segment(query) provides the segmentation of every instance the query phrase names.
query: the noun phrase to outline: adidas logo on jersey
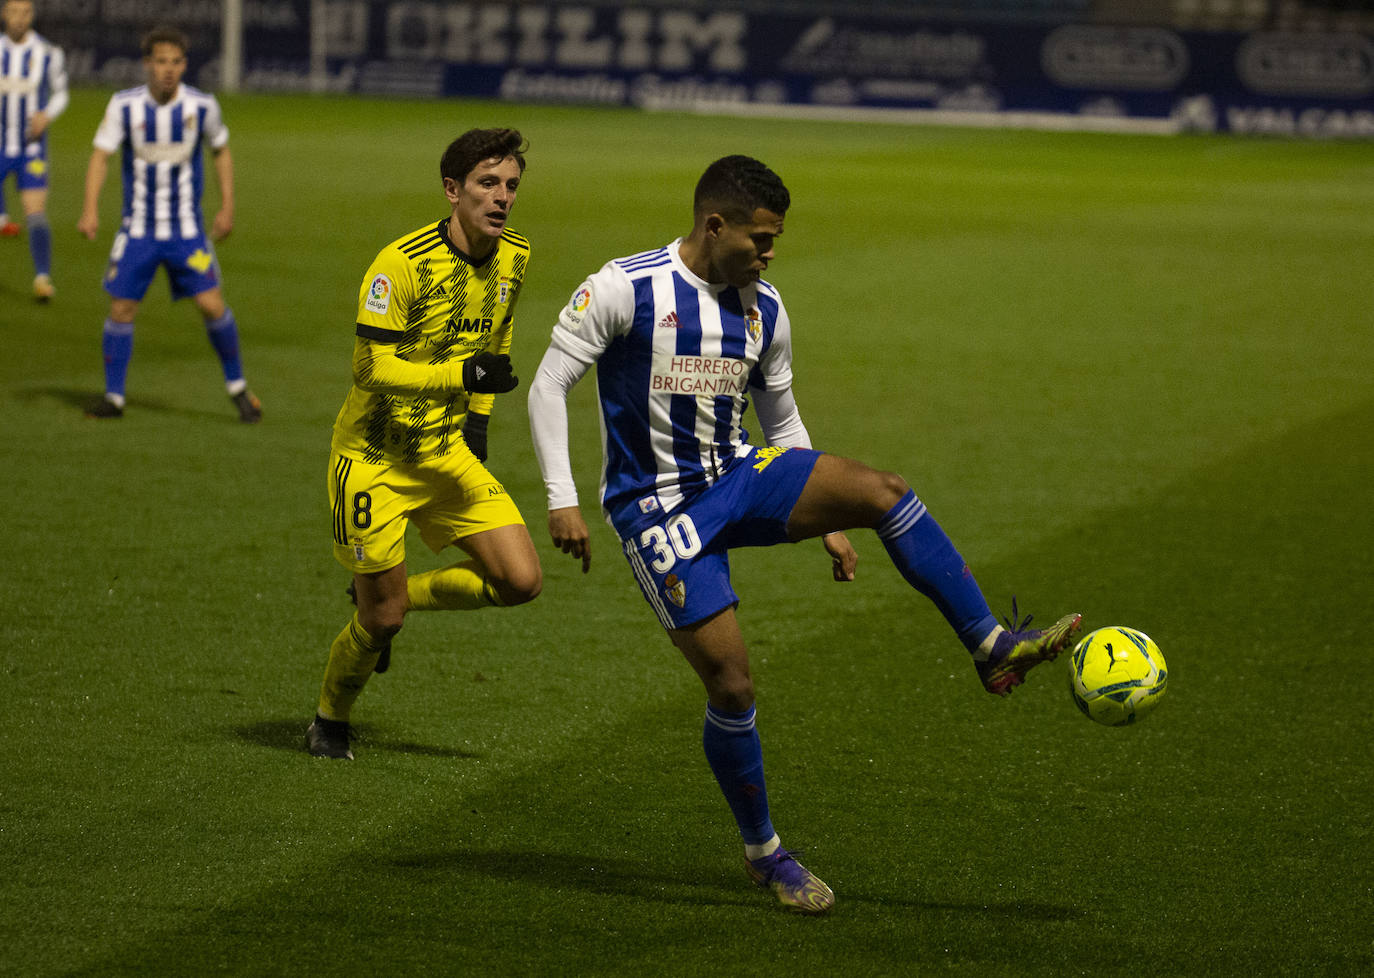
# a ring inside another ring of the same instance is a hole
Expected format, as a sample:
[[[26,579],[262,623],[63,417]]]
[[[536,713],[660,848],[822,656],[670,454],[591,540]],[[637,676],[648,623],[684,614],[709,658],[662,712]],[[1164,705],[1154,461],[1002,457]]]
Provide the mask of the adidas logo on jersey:
[[[675,311],[671,311],[656,324],[658,328],[678,329],[681,325]]]

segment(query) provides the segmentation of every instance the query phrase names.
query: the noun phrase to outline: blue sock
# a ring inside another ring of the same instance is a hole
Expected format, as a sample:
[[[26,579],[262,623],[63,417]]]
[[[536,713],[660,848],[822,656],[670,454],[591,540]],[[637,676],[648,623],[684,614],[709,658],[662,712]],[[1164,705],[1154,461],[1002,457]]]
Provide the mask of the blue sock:
[[[755,728],[755,707],[741,714],[721,711],[708,704],[706,711],[703,734],[703,744],[708,762],[734,815],[745,844],[757,845],[772,839],[775,834],[770,818],[764,775],[760,739]]]
[[[102,335],[102,349],[104,357],[106,384],[106,393],[115,395],[122,399],[125,394],[125,384],[132,352],[134,324],[117,322],[107,317],[104,324]]]
[[[211,344],[220,359],[226,383],[244,380],[239,349],[239,342],[236,321],[232,310],[226,307],[225,313],[218,319],[206,321],[207,334]]]
[[[875,528],[894,564],[908,583],[934,602],[969,650],[974,651],[996,626],[996,620],[967,565],[943,530],[910,489]]]
[[[29,243],[36,274],[41,275],[50,274],[51,260],[51,232],[46,213],[29,214],[26,220],[29,236]]]

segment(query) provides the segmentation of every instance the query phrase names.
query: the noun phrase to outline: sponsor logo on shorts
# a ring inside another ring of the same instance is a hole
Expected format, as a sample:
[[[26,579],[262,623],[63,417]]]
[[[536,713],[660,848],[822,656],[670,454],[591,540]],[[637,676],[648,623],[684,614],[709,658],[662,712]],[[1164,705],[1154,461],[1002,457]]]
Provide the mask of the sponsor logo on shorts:
[[[504,495],[506,495],[506,491],[502,485],[498,484],[493,484],[488,487],[488,494],[489,498]]]
[[[366,310],[379,314],[384,314],[388,311],[392,290],[392,286],[388,277],[383,274],[378,274],[371,283],[365,305]]]
[[[776,446],[772,446],[758,449],[755,453],[755,461],[752,467],[757,471],[761,472],[765,469],[777,458],[789,449],[784,447]]]
[[[664,593],[672,602],[680,608],[685,605],[685,583],[674,574],[669,573],[664,580]]]
[[[204,274],[209,268],[213,262],[213,257],[203,249],[197,249],[187,260],[187,266],[199,273]]]
[[[660,505],[658,499],[654,496],[647,496],[638,500],[638,507],[641,513],[646,514],[658,511]]]

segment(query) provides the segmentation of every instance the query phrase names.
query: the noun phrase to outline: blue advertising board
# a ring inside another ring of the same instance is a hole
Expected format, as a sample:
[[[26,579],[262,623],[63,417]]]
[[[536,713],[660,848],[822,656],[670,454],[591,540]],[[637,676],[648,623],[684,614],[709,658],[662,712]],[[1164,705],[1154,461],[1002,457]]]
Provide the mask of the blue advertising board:
[[[771,6],[768,10],[608,3],[448,2],[429,0],[245,0],[243,87],[250,90],[308,90],[634,106],[650,109],[928,121],[970,124],[1155,131],[1223,131],[1338,138],[1374,138],[1374,37],[1363,33],[1263,33],[1207,32],[1083,23],[941,23],[890,15],[813,12]],[[42,29],[68,51],[75,79],[123,85],[137,77],[137,32],[159,14],[193,33],[193,79],[208,88],[217,87],[220,0],[44,0]]]

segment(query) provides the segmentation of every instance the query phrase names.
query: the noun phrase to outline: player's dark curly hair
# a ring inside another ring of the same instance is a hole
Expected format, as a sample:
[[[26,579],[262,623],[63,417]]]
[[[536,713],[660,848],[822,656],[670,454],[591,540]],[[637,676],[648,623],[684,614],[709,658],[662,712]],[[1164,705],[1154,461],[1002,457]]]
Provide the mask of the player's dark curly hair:
[[[144,57],[151,57],[156,44],[171,44],[179,48],[184,56],[189,53],[190,42],[188,36],[181,30],[167,26],[158,26],[148,31],[141,39],[141,51]]]
[[[528,152],[528,143],[518,130],[509,128],[471,129],[461,135],[447,147],[440,161],[441,178],[451,178],[461,185],[474,167],[485,160],[511,157],[516,161],[522,173],[527,165],[523,153]]]
[[[732,155],[717,160],[706,169],[696,187],[694,197],[694,214],[718,212],[732,222],[748,221],[756,209],[761,207],[783,216],[790,205],[790,194],[779,176],[762,162],[744,155]]]

